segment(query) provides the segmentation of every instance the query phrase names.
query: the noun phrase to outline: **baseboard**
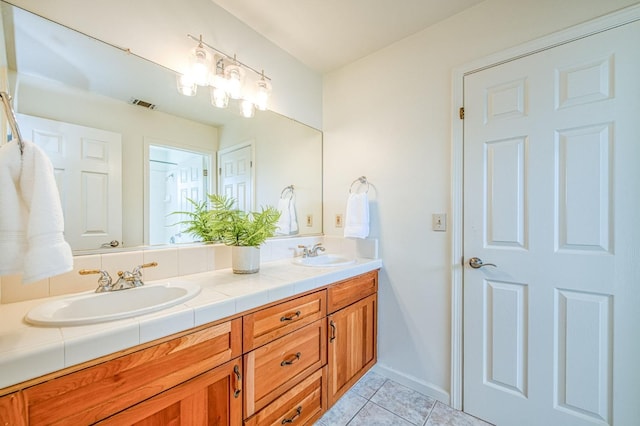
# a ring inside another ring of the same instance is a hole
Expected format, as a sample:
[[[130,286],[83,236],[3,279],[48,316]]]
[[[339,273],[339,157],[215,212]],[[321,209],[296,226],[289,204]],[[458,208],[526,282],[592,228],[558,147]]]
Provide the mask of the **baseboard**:
[[[397,382],[411,389],[433,398],[448,405],[450,404],[450,393],[441,388],[431,383],[419,380],[414,377],[405,374],[384,365],[378,363],[372,367],[372,371],[380,375]]]

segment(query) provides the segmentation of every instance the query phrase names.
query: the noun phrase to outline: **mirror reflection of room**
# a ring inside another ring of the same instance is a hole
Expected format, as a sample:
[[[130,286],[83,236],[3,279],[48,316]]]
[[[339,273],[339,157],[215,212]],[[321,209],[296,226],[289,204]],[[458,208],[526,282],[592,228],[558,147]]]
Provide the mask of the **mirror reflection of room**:
[[[233,100],[226,109],[215,108],[207,90],[199,90],[196,96],[189,97],[179,93],[176,86],[176,72],[117,47],[102,42],[9,4],[1,1],[5,48],[3,53],[8,65],[8,83],[16,114],[51,121],[56,127],[77,126],[119,135],[121,146],[120,155],[107,155],[111,163],[109,177],[94,174],[86,181],[63,177],[64,166],[58,163],[59,152],[81,155],[79,149],[66,147],[67,137],[50,130],[29,128],[18,119],[25,138],[39,144],[49,155],[56,167],[59,187],[64,202],[65,232],[75,252],[113,250],[112,241],[118,241],[117,248],[189,242],[190,238],[165,223],[174,217],[158,219],[167,206],[155,203],[167,197],[154,195],[148,185],[152,181],[145,141],[158,140],[179,149],[206,152],[215,164],[217,152],[250,140],[254,146],[250,197],[242,203],[255,209],[268,205],[277,205],[282,188],[293,183],[297,188],[297,205],[302,215],[313,217],[312,226],[301,227],[299,235],[317,235],[322,233],[322,135],[320,131],[273,112],[257,110],[253,118],[243,118]],[[212,163],[208,193],[217,193],[218,187],[216,165]],[[102,138],[92,146],[107,153],[107,145]],[[84,195],[75,188],[83,186]],[[80,170],[77,175],[90,176]]]

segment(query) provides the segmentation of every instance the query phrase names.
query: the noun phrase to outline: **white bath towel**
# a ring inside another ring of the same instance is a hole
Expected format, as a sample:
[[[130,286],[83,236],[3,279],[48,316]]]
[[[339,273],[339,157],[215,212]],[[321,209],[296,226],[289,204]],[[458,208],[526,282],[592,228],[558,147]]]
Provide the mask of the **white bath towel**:
[[[60,199],[55,180],[52,164],[44,152],[33,143],[25,142],[22,156],[17,143],[9,143],[0,147],[0,275],[22,273],[23,284],[32,282],[73,270],[73,258],[70,246],[64,239],[64,223]]]
[[[293,235],[298,233],[298,229],[297,216],[295,208],[295,202],[293,197],[289,198],[283,198],[279,199],[277,210],[280,212],[280,217],[277,223],[277,227],[276,234],[281,235]]]
[[[367,192],[361,193],[350,193],[347,203],[345,223],[344,233],[344,237],[357,238],[366,238],[369,234],[369,204]]]

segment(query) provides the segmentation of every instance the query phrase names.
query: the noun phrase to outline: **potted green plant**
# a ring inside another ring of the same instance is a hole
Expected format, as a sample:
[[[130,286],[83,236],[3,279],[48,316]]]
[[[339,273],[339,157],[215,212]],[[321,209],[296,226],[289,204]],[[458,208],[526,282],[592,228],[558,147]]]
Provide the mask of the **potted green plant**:
[[[261,208],[261,212],[246,212],[235,207],[236,201],[232,198],[215,194],[208,195],[209,201],[198,202],[188,199],[194,207],[193,212],[181,211],[171,213],[187,215],[187,219],[177,222],[188,227],[183,231],[199,238],[204,242],[219,242],[232,247],[232,267],[234,273],[254,273],[259,271],[260,255],[259,247],[268,238],[274,235],[280,214],[275,208],[270,206]]]
[[[183,215],[187,218],[172,225],[185,225],[188,226],[180,231],[200,239],[203,242],[214,242],[219,240],[219,236],[213,232],[211,224],[211,216],[209,212],[209,207],[207,201],[198,202],[189,198],[185,199],[193,206],[193,211],[176,211],[171,213],[171,215]]]

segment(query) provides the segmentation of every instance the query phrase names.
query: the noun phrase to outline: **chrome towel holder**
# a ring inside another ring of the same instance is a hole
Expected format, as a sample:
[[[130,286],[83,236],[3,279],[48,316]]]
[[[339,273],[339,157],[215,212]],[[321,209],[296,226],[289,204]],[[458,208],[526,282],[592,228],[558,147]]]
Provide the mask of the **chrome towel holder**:
[[[24,152],[24,143],[19,130],[16,120],[14,112],[10,104],[11,97],[8,93],[4,92],[0,92],[0,98],[2,101],[4,108],[5,114],[12,132],[13,137],[17,140],[20,150],[22,156]]]
[[[360,184],[356,187],[356,192],[362,185],[366,185],[366,188],[365,193],[368,193],[370,188],[370,184],[367,179],[366,176],[360,176],[352,182],[349,189],[349,193],[354,193],[353,188],[356,183]]]
[[[282,190],[280,198],[283,199],[288,195],[290,200],[291,198],[292,200],[294,193],[294,185],[290,185],[288,186],[287,186]]]

